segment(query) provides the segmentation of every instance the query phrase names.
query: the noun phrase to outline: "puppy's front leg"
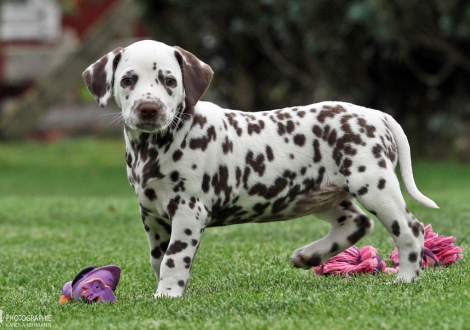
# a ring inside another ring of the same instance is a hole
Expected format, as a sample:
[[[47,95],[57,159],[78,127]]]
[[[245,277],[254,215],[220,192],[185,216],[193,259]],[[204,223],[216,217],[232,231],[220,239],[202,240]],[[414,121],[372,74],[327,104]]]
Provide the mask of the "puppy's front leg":
[[[142,206],[141,207],[141,212],[144,228],[147,234],[150,250],[150,263],[154,271],[157,281],[159,280],[160,276],[160,271],[162,260],[169,244],[171,231],[171,226],[168,220],[152,215],[149,210]]]
[[[157,291],[155,297],[169,296],[170,297],[178,297],[182,295],[189,281],[191,267],[205,227],[207,218],[207,212],[205,208],[190,202],[188,203],[180,203],[174,207],[169,207],[172,226],[170,241],[161,264],[160,275]]]

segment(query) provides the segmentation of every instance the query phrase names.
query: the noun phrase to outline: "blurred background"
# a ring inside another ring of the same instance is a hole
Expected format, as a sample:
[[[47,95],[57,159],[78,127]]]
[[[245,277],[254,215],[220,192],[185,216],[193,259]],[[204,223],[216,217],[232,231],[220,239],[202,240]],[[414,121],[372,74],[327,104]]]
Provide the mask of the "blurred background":
[[[99,108],[82,82],[81,73],[90,64],[107,52],[141,39],[150,38],[181,47],[192,52],[214,69],[215,77],[205,98],[224,107],[252,111],[266,110],[330,100],[346,101],[381,110],[393,115],[405,129],[411,143],[414,154],[420,157],[470,162],[470,1],[466,0],[315,0],[241,0],[235,1],[183,0],[2,0],[0,7],[0,140],[19,140],[50,141],[87,135],[98,137],[121,137],[122,123],[115,120],[119,109],[112,103],[105,109]]]

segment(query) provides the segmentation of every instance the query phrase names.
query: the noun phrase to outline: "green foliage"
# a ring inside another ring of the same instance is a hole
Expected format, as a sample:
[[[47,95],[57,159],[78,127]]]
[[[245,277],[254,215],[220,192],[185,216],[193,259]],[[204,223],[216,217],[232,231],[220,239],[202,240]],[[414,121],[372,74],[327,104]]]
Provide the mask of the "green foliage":
[[[377,0],[329,0],[309,1],[289,0],[237,1],[139,0],[141,13],[153,38],[171,44],[177,44],[190,51],[212,66],[215,72],[215,79],[209,92],[211,98],[223,105],[242,110],[264,110],[328,100],[347,101],[392,113],[404,125],[407,132],[413,139],[421,155],[445,156],[454,150],[453,140],[464,135],[470,125],[470,97],[468,91],[470,87],[470,5],[467,1]],[[448,120],[464,124],[454,130],[450,141],[439,140]],[[434,126],[427,125],[433,119]]]
[[[467,257],[454,266],[427,271],[416,284],[387,285],[394,277],[389,275],[359,276],[351,278],[315,277],[312,272],[294,269],[287,260],[294,249],[326,234],[329,228],[326,223],[307,217],[287,222],[241,225],[207,229],[192,270],[192,279],[183,298],[154,300],[155,280],[149,262],[147,241],[140,219],[137,201],[126,180],[122,141],[98,141],[89,139],[48,144],[17,143],[0,145],[0,206],[0,308],[4,315],[51,315],[51,328],[60,329],[299,329],[316,328],[339,329],[467,329],[470,316],[470,264]],[[437,233],[455,236],[457,245],[469,250],[470,186],[461,183],[470,176],[470,168],[454,164],[416,162],[414,172],[419,188],[440,205],[440,210],[427,209],[412,202],[405,193],[409,207],[424,224],[432,224]],[[122,277],[116,292],[119,302],[115,304],[58,304],[62,285],[73,278],[80,269],[91,264],[97,265],[116,264],[122,267]],[[360,242],[358,246],[373,245],[384,258],[394,248],[384,228],[377,223],[373,233]]]

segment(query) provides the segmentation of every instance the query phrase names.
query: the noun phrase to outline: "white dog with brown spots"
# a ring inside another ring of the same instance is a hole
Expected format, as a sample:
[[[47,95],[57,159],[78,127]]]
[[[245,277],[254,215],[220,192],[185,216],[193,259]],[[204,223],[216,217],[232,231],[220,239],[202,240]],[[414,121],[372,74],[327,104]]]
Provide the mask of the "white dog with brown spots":
[[[191,267],[205,228],[249,222],[263,222],[285,220],[311,214],[330,223],[332,228],[328,236],[295,250],[290,260],[296,268],[308,268],[319,265],[358,241],[372,230],[374,221],[354,203],[355,199],[379,219],[392,236],[399,250],[400,266],[397,281],[412,282],[419,276],[422,261],[424,232],[423,226],[407,209],[394,171],[398,161],[407,191],[418,202],[428,207],[437,208],[434,202],[419,192],[413,179],[409,145],[403,130],[392,117],[382,112],[342,102],[325,102],[305,106],[253,113],[224,109],[212,103],[199,101],[208,87],[213,75],[211,68],[187,51],[158,42],[146,40],[110,52],[86,69],[83,75],[89,90],[103,108],[113,94],[122,114],[125,130],[127,173],[140,205],[142,221],[147,234],[151,253],[150,261],[158,282],[157,296],[182,296],[189,280]]]

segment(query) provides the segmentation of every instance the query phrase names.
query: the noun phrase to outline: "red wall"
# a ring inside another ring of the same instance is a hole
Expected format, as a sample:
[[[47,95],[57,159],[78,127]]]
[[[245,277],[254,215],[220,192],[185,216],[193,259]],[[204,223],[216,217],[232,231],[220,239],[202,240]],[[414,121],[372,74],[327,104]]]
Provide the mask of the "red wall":
[[[70,27],[77,31],[77,33],[81,39],[86,36],[87,32],[92,28],[113,4],[117,2],[116,0],[75,0],[75,5],[76,5],[74,13],[70,14],[64,14],[62,21],[64,27]]]

